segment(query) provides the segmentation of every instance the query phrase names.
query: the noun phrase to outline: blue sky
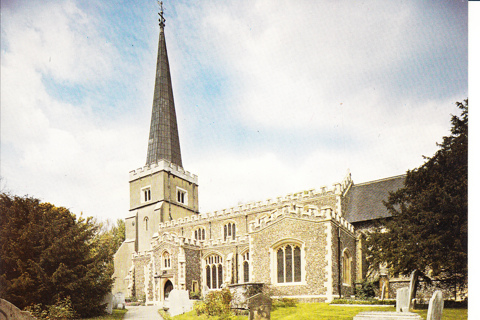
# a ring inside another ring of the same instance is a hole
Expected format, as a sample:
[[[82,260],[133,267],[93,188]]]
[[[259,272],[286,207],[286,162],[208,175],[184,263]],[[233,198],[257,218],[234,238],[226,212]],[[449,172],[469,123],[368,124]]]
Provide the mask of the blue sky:
[[[422,155],[431,156],[437,149],[436,142],[449,133],[451,113],[456,113],[455,102],[467,98],[467,1],[450,1],[228,1],[165,1],[166,37],[185,169],[199,175],[200,211],[205,212],[331,184],[342,180],[349,168],[356,183],[402,174],[422,164]],[[125,217],[128,212],[128,172],[145,165],[158,40],[158,6],[156,1],[1,1],[1,165],[2,188],[19,195],[28,194],[87,215],[112,220]]]

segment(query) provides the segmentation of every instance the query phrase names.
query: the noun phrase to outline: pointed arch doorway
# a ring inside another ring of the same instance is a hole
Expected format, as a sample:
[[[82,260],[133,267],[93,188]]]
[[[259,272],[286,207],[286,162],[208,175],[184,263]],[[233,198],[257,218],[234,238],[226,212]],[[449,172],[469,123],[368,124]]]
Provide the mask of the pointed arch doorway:
[[[168,298],[168,297],[170,293],[173,289],[174,288],[172,282],[169,280],[167,280],[164,285],[163,291],[163,295],[164,299]]]

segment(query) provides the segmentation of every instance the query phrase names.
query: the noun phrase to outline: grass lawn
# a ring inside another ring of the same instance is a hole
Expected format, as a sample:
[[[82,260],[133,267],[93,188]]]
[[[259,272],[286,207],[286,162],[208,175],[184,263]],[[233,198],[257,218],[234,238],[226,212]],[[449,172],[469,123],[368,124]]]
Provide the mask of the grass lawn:
[[[395,307],[374,307],[354,306],[356,307],[333,306],[323,303],[299,303],[297,307],[279,308],[271,313],[271,319],[274,320],[282,319],[289,320],[307,320],[311,319],[326,320],[352,320],[355,315],[363,311],[395,311]],[[442,320],[467,320],[468,309],[444,309]],[[173,320],[192,320],[205,319],[213,320],[217,318],[208,318],[204,315],[197,317],[194,311],[174,317]],[[426,320],[427,310],[414,310],[424,319]],[[238,320],[244,320],[248,319],[247,315],[235,318]]]
[[[128,311],[125,309],[122,310],[118,309],[114,309],[111,315],[109,314],[103,316],[90,318],[80,319],[83,320],[98,320],[115,319],[123,319],[125,314]]]

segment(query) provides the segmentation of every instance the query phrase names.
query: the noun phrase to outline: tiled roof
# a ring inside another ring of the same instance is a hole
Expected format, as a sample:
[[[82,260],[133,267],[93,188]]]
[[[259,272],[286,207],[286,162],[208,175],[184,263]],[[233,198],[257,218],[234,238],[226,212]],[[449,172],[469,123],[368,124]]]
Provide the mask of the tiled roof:
[[[389,193],[397,190],[403,187],[404,185],[406,175],[400,175],[379,180],[353,185],[347,193],[345,200],[347,204],[344,215],[345,219],[351,223],[389,217],[390,215],[382,201],[388,201]]]

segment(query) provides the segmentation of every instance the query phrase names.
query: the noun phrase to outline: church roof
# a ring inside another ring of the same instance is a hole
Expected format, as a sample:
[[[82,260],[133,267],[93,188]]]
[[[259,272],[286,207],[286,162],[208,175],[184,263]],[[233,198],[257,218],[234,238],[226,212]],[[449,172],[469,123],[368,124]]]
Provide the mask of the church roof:
[[[346,198],[346,209],[344,215],[345,219],[351,223],[377,219],[391,216],[382,202],[388,200],[389,193],[398,190],[404,186],[406,174],[379,180],[353,185],[347,193]]]
[[[160,16],[160,29],[158,49],[157,64],[152,113],[148,147],[146,165],[154,164],[163,159],[168,161],[178,166],[183,167],[181,157],[180,145],[174,101],[172,85],[165,38],[164,27],[163,9],[161,9]]]

